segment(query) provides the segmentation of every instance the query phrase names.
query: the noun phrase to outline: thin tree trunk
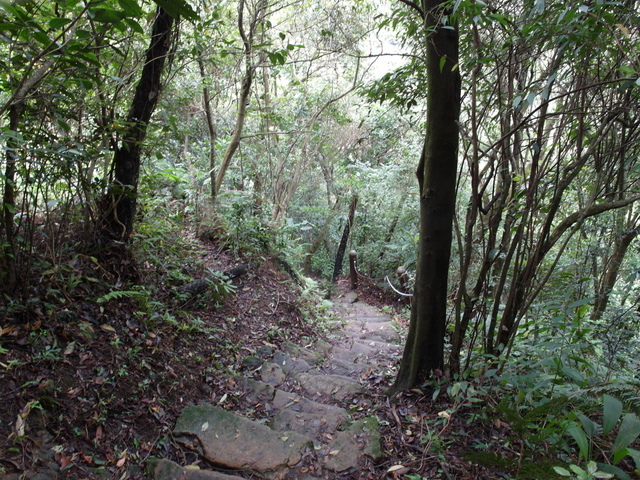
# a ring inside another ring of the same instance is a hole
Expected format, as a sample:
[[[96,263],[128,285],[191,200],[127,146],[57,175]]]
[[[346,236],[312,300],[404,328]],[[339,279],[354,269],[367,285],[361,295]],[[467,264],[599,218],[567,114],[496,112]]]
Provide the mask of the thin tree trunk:
[[[245,69],[245,73],[243,77],[240,91],[238,97],[238,111],[235,125],[231,140],[228,146],[217,173],[212,197],[215,202],[227,171],[232,159],[240,144],[246,116],[248,101],[251,91],[252,84],[256,69],[252,59],[252,54],[254,34],[257,22],[264,22],[264,15],[266,8],[266,2],[261,2],[250,23],[249,34],[245,31],[244,22],[244,14],[245,0],[240,0],[238,6],[238,29],[244,45]]]
[[[342,237],[338,248],[334,265],[334,271],[332,277],[332,281],[335,282],[341,273],[345,254],[351,229],[354,221],[356,208],[357,208],[358,199],[357,195],[354,195],[351,201],[348,218],[344,228]]]
[[[594,307],[591,316],[591,320],[599,320],[602,316],[607,308],[611,293],[614,287],[618,277],[619,271],[629,246],[638,235],[638,228],[636,228],[616,237],[614,244],[613,251],[608,261],[595,295]]]
[[[340,202],[338,198],[330,211],[323,225],[315,239],[305,254],[304,267],[304,271],[311,272],[311,263],[313,255],[314,255],[323,243],[327,235],[332,222],[336,216],[339,210],[338,209]]]
[[[208,131],[210,148],[209,151],[209,163],[210,191],[210,199],[213,201],[216,195],[216,175],[215,171],[216,165],[216,151],[215,147],[218,135],[215,120],[213,117],[213,109],[211,103],[210,91],[207,82],[205,66],[203,61],[200,57],[198,60],[198,64],[203,84],[203,103]]]
[[[15,247],[16,233],[15,222],[16,207],[15,200],[16,196],[17,168],[17,152],[19,148],[17,137],[9,137],[6,142],[6,159],[2,210],[3,214],[0,219],[0,232],[4,229],[4,238],[2,250],[2,259],[5,271],[4,275],[0,275],[0,285],[7,293],[15,288],[18,278],[16,263],[17,252]],[[28,95],[42,79],[51,73],[54,59],[48,59],[30,76],[24,78],[16,90],[10,101],[6,103],[0,111],[0,115],[7,111],[9,115],[9,130],[16,135],[19,129],[24,103]]]
[[[426,73],[427,79],[427,128],[424,146],[417,171],[420,196],[420,227],[415,287],[408,335],[398,375],[392,389],[392,393],[412,387],[435,372],[444,368],[444,349],[449,262],[451,250],[457,171],[458,137],[458,121],[460,109],[460,79],[458,65],[458,34],[456,28],[445,27],[438,20],[446,2],[439,0],[422,0],[426,31],[435,31],[427,39]]]
[[[161,90],[161,78],[167,57],[170,52],[174,19],[163,8],[158,7],[152,31],[151,39],[146,58],[127,119],[128,128],[124,134],[121,146],[116,151],[113,158],[114,176],[106,202],[106,209],[103,213],[104,223],[101,233],[107,238],[118,240],[128,240],[132,234],[137,202],[137,194],[142,144],[146,135],[148,124],[155,109]]]
[[[15,287],[17,280],[16,264],[15,231],[14,217],[16,212],[15,205],[15,190],[17,166],[17,151],[19,147],[17,140],[13,137],[8,137],[6,144],[6,159],[3,202],[3,211],[4,213],[2,226],[5,233],[3,253],[4,267],[5,271],[4,276],[1,280],[5,291],[9,292]],[[13,132],[17,132],[19,125],[22,107],[22,102],[12,105],[9,111],[9,129]]]

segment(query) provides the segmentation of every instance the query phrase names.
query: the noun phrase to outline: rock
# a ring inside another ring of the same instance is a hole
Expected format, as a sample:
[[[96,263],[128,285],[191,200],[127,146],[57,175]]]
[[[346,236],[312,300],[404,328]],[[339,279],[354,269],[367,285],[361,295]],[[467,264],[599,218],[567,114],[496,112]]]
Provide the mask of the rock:
[[[198,468],[184,468],[177,464],[169,460],[152,458],[147,461],[146,466],[147,473],[149,477],[155,480],[243,480],[241,477],[233,476],[213,471],[205,470],[201,470]]]
[[[244,368],[252,370],[254,370],[258,368],[263,364],[264,360],[257,356],[246,356],[241,360],[241,364]]]
[[[177,420],[174,433],[180,442],[197,451],[208,460],[217,465],[237,469],[248,469],[260,472],[271,472],[295,465],[301,458],[312,442],[309,437],[293,432],[277,432],[261,424],[239,416],[212,405],[205,404],[186,408]]]
[[[359,301],[358,294],[354,291],[350,291],[344,295],[343,303],[353,304]]]
[[[245,399],[252,404],[271,402],[275,396],[276,390],[273,386],[263,382],[240,376],[232,376],[233,382],[245,392]]]
[[[281,431],[291,431],[308,435],[314,437],[318,437],[320,433],[332,432],[336,429],[341,420],[340,418],[335,416],[327,420],[324,414],[299,412],[291,410],[284,410],[274,415],[271,426],[274,430]]]
[[[261,378],[262,382],[276,386],[281,384],[286,380],[286,376],[282,368],[278,364],[271,362],[266,362],[261,369]]]
[[[349,415],[345,409],[332,405],[324,404],[307,399],[295,394],[283,391],[278,389],[273,400],[273,406],[280,411],[287,410],[304,413],[321,415],[329,425],[335,425],[336,427],[349,418]]]
[[[354,422],[348,430],[335,434],[333,441],[326,447],[326,455],[324,458],[324,464],[327,469],[338,472],[361,465],[366,460],[364,457],[377,461],[382,460],[382,453],[380,439],[379,424],[377,418],[373,417],[369,417],[364,419]]]
[[[284,342],[282,346],[286,353],[287,353],[293,358],[297,360],[303,360],[309,364],[309,365],[313,365],[321,361],[321,356],[316,352],[294,344],[290,342]]]
[[[353,374],[360,375],[370,368],[365,364],[359,363],[353,363],[335,358],[334,358],[327,362],[323,366],[321,371],[337,375],[348,375]],[[311,370],[313,371],[308,372],[316,374],[319,372]]]
[[[345,400],[349,397],[363,392],[364,390],[360,384],[348,377],[339,375],[315,375],[307,373],[302,373],[297,376],[297,380],[300,385],[309,395],[321,397],[327,397],[339,401]]]
[[[297,372],[302,373],[307,371],[311,368],[309,364],[303,359],[294,359],[285,353],[284,352],[276,351],[273,356],[273,362],[280,366],[285,373]]]

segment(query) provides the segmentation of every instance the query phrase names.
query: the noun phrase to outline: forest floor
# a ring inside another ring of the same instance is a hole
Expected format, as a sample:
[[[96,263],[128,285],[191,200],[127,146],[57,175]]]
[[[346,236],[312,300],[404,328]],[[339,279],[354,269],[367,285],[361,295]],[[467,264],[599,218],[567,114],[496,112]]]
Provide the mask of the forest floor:
[[[222,299],[209,296],[175,300],[175,285],[158,285],[159,303],[134,290],[91,298],[90,285],[99,268],[93,262],[74,257],[72,266],[78,278],[89,285],[83,295],[67,295],[61,303],[38,302],[0,318],[0,479],[119,478],[145,478],[144,463],[151,457],[166,458],[182,465],[206,462],[176,443],[171,432],[184,407],[207,402],[249,417],[256,414],[242,400],[243,393],[228,378],[251,368],[245,361],[265,347],[280,348],[286,341],[305,347],[339,331],[341,320],[332,315],[330,305],[297,285],[274,257],[233,255],[208,242],[202,246],[201,260],[212,271],[224,271],[243,263],[247,272],[233,280],[234,291]],[[465,453],[476,447],[509,436],[507,423],[470,421],[482,411],[482,404],[452,402],[443,386],[441,394],[427,387],[402,394],[390,402],[385,395],[395,376],[397,364],[390,364],[362,379],[367,408],[351,408],[354,417],[376,416],[380,423],[383,460],[363,471],[347,470],[333,478],[356,479],[510,479],[507,473],[492,472],[465,459]],[[400,329],[407,326],[406,307],[374,285],[358,288],[359,299],[391,315]],[[123,257],[110,259],[143,281],[153,278],[153,266]],[[47,296],[55,285],[42,285],[33,290]],[[250,472],[234,472],[237,476],[258,479]],[[345,280],[335,288],[344,292]]]

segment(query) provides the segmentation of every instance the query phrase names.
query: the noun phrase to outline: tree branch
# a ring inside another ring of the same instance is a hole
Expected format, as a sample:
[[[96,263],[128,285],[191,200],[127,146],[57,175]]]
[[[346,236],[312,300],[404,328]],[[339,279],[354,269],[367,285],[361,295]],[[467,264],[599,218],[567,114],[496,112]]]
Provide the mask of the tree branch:
[[[417,4],[412,2],[408,0],[398,0],[402,3],[408,6],[413,9],[419,14],[421,18],[424,18],[424,12]]]
[[[554,229],[546,243],[547,249],[550,249],[565,232],[575,223],[584,219],[607,211],[624,207],[636,201],[640,200],[640,195],[636,195],[636,196],[616,201],[595,204],[580,211],[572,213],[568,216],[558,225]]]

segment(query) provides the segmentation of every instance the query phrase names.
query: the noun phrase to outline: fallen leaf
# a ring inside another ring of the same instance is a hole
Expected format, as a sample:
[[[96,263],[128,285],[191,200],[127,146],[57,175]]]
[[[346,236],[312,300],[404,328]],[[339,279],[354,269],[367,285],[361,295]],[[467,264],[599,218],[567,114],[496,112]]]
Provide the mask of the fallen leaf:
[[[121,457],[116,464],[116,467],[120,468],[123,467],[126,461],[126,457]]]
[[[15,327],[13,326],[9,326],[7,327],[0,327],[0,336],[10,333],[14,330]]]
[[[107,324],[104,324],[100,326],[101,329],[107,332],[113,333],[117,333],[116,332],[115,328]]]
[[[338,449],[334,450],[333,450],[329,452],[329,456],[330,455],[334,456],[340,453],[340,450]]]
[[[63,353],[64,355],[68,355],[67,356],[72,354],[75,348],[75,342],[70,342],[66,347]]]
[[[407,468],[402,465],[398,465],[400,464],[396,465],[395,465],[389,468],[386,473],[390,473],[395,472],[402,469]]]
[[[23,437],[25,434],[25,421],[23,417],[19,414],[16,419],[15,426],[14,425],[15,431],[18,437]]]
[[[204,422],[201,427],[201,431],[204,432],[208,429],[209,425],[208,422]]]
[[[184,467],[185,470],[200,470],[200,467],[197,465],[191,464]]]
[[[448,412],[444,411],[442,411],[438,413],[438,417],[449,419],[451,418],[451,416]]]
[[[58,458],[58,462],[61,468],[63,468],[63,469],[71,464],[71,458],[63,452],[60,452]]]

